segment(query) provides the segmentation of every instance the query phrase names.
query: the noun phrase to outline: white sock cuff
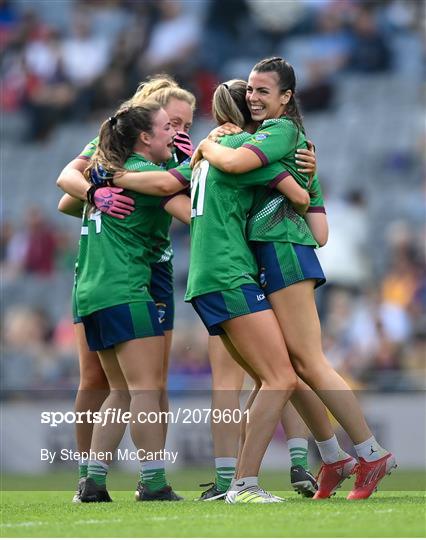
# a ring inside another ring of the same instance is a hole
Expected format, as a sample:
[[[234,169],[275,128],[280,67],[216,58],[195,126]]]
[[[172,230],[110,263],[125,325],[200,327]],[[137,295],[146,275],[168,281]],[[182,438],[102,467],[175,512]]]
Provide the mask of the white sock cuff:
[[[154,460],[150,461],[141,461],[141,470],[144,471],[156,469],[164,469],[165,467],[165,460]]]
[[[369,446],[376,444],[377,446],[377,442],[374,436],[371,436],[370,438],[363,442],[356,445],[354,445],[354,449],[357,451],[361,450],[366,447],[371,447]]]
[[[287,445],[289,450],[293,449],[294,448],[302,448],[307,450],[308,448],[308,440],[304,438],[292,438],[287,440]]]
[[[85,459],[81,458],[79,460],[79,466],[87,466],[89,462],[89,461],[86,457]]]
[[[219,458],[215,458],[215,467],[216,469],[224,467],[230,467],[235,469],[237,461],[237,458],[233,457],[217,457]]]
[[[315,440],[315,443],[318,445],[322,445],[336,443],[338,444],[337,438],[335,434],[329,439],[324,441],[319,441]]]

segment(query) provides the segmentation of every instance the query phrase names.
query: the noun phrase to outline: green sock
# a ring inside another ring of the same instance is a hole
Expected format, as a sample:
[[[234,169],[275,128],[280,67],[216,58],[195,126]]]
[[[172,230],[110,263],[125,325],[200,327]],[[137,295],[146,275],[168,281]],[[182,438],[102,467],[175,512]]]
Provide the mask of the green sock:
[[[109,466],[105,463],[101,461],[97,460],[89,460],[87,475],[88,478],[92,478],[96,483],[97,485],[101,486],[105,486],[106,482],[106,478],[108,471]]]
[[[164,460],[157,460],[153,461],[142,462],[140,476],[142,484],[147,487],[151,491],[156,491],[166,486],[167,484],[165,473],[165,467]]]
[[[308,440],[301,438],[291,438],[293,439],[288,439],[287,443],[290,455],[291,463],[292,466],[302,466],[304,469],[309,470],[308,459]]]
[[[215,482],[216,486],[219,491],[224,491],[228,490],[235,473],[236,462],[236,458],[215,458]]]
[[[79,478],[83,478],[87,477],[88,471],[88,466],[87,462],[85,463],[80,463],[79,466]]]

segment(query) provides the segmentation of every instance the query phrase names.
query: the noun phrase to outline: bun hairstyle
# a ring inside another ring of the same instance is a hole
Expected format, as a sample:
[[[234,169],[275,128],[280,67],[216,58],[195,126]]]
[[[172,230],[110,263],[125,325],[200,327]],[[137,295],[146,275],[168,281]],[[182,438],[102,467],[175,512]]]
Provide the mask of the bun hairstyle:
[[[242,80],[234,79],[218,85],[215,91],[212,100],[212,113],[214,118],[218,125],[230,122],[242,128],[251,121],[251,115],[246,102],[246,94],[247,82]]]
[[[85,175],[89,180],[91,168],[95,168],[99,165],[105,170],[112,174],[115,172],[123,169],[124,164],[131,154],[138,138],[139,134],[144,131],[149,133],[152,132],[153,116],[161,109],[161,105],[157,101],[151,100],[147,100],[138,106],[125,106],[120,108],[114,116],[108,118],[102,125],[99,132],[99,140],[97,148],[92,158],[89,166],[85,171]]]
[[[253,71],[261,73],[270,72],[275,72],[278,76],[278,82],[281,93],[291,89],[292,94],[285,111],[286,117],[292,120],[303,133],[305,133],[303,122],[296,99],[296,79],[294,69],[290,64],[280,57],[274,57],[262,60],[253,67]]]
[[[180,87],[176,81],[170,76],[166,74],[160,74],[154,76],[147,81],[140,83],[133,97],[126,101],[123,105],[137,106],[142,102],[148,99],[154,99],[163,107],[167,106],[171,98],[173,98],[184,101],[190,105],[193,111],[195,109],[196,101],[195,96],[190,92]]]

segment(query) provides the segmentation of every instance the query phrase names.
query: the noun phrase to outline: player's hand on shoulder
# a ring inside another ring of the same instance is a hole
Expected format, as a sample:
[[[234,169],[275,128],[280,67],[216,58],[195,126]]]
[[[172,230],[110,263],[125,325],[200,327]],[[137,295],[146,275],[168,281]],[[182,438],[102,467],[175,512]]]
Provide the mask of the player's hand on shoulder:
[[[221,136],[236,134],[242,132],[242,129],[233,123],[228,122],[224,124],[213,129],[208,136],[208,138],[216,142]]]
[[[296,164],[299,166],[298,171],[302,173],[309,174],[311,177],[315,175],[317,166],[316,160],[315,147],[312,142],[308,140],[307,142],[308,148],[306,149],[301,148],[296,150],[295,159]]]
[[[203,159],[203,142],[209,139],[203,139],[199,144],[193,153],[190,164],[190,167],[193,168]]]

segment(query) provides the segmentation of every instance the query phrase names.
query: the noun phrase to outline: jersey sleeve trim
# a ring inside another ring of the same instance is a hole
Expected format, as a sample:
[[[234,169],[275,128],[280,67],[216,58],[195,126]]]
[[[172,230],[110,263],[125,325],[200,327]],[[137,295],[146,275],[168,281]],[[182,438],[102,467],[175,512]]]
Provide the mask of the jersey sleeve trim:
[[[246,143],[241,147],[251,150],[259,157],[261,161],[263,166],[269,165],[269,161],[266,155],[257,147],[248,143]]]
[[[86,161],[90,161],[91,158],[89,156],[83,155],[79,155],[74,159],[81,159]]]
[[[185,195],[190,196],[190,192],[189,187],[186,187],[186,188],[171,195],[163,197],[161,200],[161,207],[164,208],[167,203],[171,200],[177,196],[181,195]]]
[[[279,183],[287,177],[291,175],[288,171],[284,171],[277,176],[267,185],[272,189],[276,188]]]
[[[189,182],[187,180],[180,172],[175,169],[169,169],[167,172],[173,175],[181,184],[185,186],[185,188],[187,187]]]
[[[324,206],[316,206],[312,207],[312,206],[308,208],[307,213],[321,213],[326,214],[326,211]]]

